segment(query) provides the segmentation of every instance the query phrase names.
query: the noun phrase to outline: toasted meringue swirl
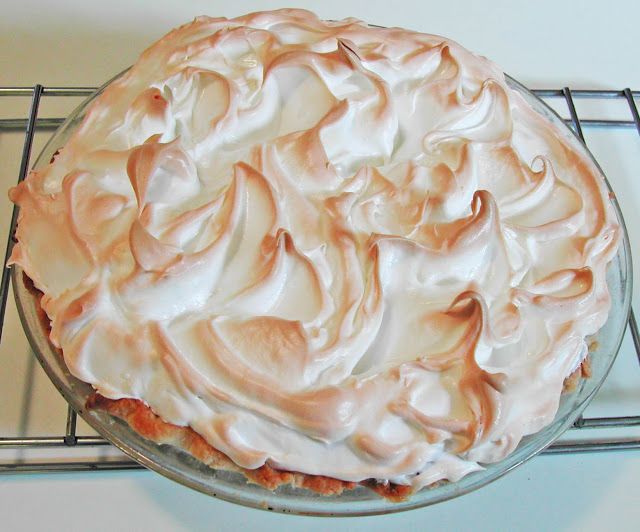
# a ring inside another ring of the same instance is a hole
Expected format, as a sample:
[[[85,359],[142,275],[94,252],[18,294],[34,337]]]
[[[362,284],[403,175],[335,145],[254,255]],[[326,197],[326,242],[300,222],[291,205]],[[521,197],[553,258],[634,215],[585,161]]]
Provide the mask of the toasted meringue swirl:
[[[42,305],[51,321],[51,341],[62,349],[69,371],[109,398],[139,398],[166,421],[193,429],[242,467],[255,468],[267,462],[277,468],[358,481],[371,477],[419,487],[444,478],[453,481],[512,452],[524,435],[535,433],[554,419],[565,379],[588,353],[584,339],[605,324],[610,304],[605,275],[621,234],[600,176],[591,163],[569,147],[563,136],[508,87],[500,68],[445,38],[398,29],[375,28],[353,19],[328,23],[303,10],[280,10],[231,19],[202,17],[173,31],[143,53],[138,62],[93,102],[82,124],[52,164],[33,172],[9,194],[21,208],[12,262],[20,265],[43,293]]]

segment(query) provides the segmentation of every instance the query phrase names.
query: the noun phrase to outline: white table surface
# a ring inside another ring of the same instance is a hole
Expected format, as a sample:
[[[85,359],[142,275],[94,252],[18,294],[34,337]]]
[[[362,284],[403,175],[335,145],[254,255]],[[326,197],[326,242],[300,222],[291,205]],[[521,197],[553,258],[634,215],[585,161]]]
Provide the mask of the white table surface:
[[[192,491],[148,471],[100,473],[0,476],[0,529],[85,530],[317,530],[444,530],[638,530],[640,526],[640,451],[605,454],[537,457],[512,473],[475,493],[429,508],[379,517],[327,519],[280,515],[239,507]],[[512,75],[531,87],[640,88],[640,65],[638,39],[640,4],[637,0],[612,2],[510,1],[383,1],[331,0],[316,2],[298,0],[295,6],[311,8],[324,18],[358,17],[377,24],[400,26],[450,36],[469,48],[493,59]],[[98,85],[133,62],[142,49],[174,26],[201,14],[232,16],[251,11],[284,6],[280,2],[235,1],[69,1],[38,1],[5,2],[0,14],[0,85]],[[624,148],[613,154],[596,131],[591,144],[618,192],[630,228],[640,227],[640,176],[636,170],[640,157],[640,141],[630,129],[622,141]],[[640,373],[627,337],[622,354],[627,357],[616,367],[595,410],[621,406],[628,414],[640,412]],[[26,348],[17,322],[10,316],[0,355],[0,425],[4,409],[17,409],[18,398],[10,397],[17,378],[8,369],[26,364],[10,357]],[[7,188],[16,178],[18,141],[0,141],[0,188]],[[60,403],[54,392],[45,381],[43,397],[35,403]],[[632,228],[632,245],[637,250],[640,234]],[[9,202],[2,198],[3,228]]]

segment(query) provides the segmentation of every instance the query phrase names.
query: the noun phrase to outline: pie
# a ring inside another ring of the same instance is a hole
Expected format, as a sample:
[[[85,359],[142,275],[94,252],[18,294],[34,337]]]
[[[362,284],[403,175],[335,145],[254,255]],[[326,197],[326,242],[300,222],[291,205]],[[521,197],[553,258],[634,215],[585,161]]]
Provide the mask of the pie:
[[[587,372],[588,339],[606,322],[611,303],[605,275],[622,235],[602,177],[593,163],[570,146],[563,132],[535,111],[508,83],[499,67],[448,39],[402,29],[373,27],[355,19],[324,22],[308,11],[290,10],[256,13],[233,19],[200,17],[163,37],[91,104],[81,125],[52,161],[9,192],[20,211],[11,263],[20,265],[40,297],[50,340],[60,350],[71,373],[96,389],[88,407],[106,409],[147,438],[180,447],[211,467],[241,470],[251,480],[272,489],[285,482],[333,495],[362,483],[395,500],[441,481],[453,482],[511,454],[523,437],[537,432],[553,421],[565,383]]]

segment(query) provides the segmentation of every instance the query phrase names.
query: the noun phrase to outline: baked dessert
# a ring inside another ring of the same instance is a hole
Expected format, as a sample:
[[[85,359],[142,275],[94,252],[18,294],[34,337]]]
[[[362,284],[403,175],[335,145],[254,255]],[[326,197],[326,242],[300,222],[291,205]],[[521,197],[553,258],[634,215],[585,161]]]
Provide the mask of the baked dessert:
[[[53,344],[60,348],[70,372],[97,389],[89,407],[108,409],[148,438],[181,446],[209,465],[242,469],[248,478],[271,488],[287,481],[331,494],[363,482],[394,498],[442,480],[454,481],[510,454],[524,435],[535,433],[553,420],[566,378],[578,369],[588,353],[586,338],[603,326],[610,306],[605,269],[617,250],[620,232],[603,183],[592,163],[571,149],[561,134],[506,85],[501,69],[444,38],[398,29],[375,28],[353,19],[328,23],[303,10],[281,10],[228,19],[201,18],[172,32],[148,49],[130,71],[111,84],[89,109],[83,123],[49,166],[34,172],[10,194],[21,208],[11,262],[20,265],[41,294]]]

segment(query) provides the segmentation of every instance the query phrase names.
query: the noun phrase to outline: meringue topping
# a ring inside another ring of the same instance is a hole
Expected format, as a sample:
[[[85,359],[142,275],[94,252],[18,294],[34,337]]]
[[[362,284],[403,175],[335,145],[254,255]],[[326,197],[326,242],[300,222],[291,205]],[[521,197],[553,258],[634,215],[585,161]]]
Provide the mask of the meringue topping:
[[[538,431],[554,419],[564,381],[588,353],[584,339],[605,324],[610,304],[605,269],[617,250],[620,230],[599,174],[591,162],[573,151],[557,128],[538,115],[507,83],[499,67],[445,38],[398,29],[372,27],[354,19],[326,23],[305,10],[279,10],[232,19],[200,17],[163,37],[93,102],[80,126],[52,163],[34,172],[9,195],[21,208],[11,263],[19,264],[43,293],[42,305],[51,321],[51,342],[61,348],[70,371],[108,398],[139,398],[167,422],[191,427],[240,466],[253,469],[267,462],[277,468],[356,481],[372,478],[420,487],[442,479],[455,480],[511,453],[523,436]]]

